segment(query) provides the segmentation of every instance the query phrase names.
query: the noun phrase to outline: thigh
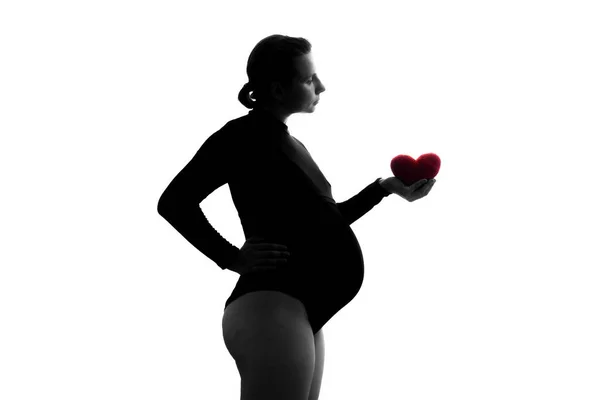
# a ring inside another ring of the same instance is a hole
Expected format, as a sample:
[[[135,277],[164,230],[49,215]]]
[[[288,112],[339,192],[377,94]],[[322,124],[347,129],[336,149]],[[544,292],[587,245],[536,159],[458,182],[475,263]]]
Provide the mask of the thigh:
[[[241,400],[269,399],[304,400],[308,398],[315,366],[315,357],[314,336],[303,305],[299,300],[280,292],[272,291],[261,291],[249,293],[235,300],[225,310],[223,318],[223,335],[227,349],[235,361],[241,378]]]
[[[321,386],[324,368],[325,348],[324,340],[323,329],[321,329],[314,335],[315,353],[315,367],[312,380],[311,388],[309,394],[308,400],[318,400]]]

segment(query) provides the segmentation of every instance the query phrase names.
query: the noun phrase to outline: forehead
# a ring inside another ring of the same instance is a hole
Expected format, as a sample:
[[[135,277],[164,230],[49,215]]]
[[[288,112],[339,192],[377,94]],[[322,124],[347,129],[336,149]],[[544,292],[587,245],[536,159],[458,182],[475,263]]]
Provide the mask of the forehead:
[[[311,76],[316,73],[315,66],[312,58],[312,54],[309,53],[304,55],[294,58],[294,63],[297,70],[301,78],[307,78]]]

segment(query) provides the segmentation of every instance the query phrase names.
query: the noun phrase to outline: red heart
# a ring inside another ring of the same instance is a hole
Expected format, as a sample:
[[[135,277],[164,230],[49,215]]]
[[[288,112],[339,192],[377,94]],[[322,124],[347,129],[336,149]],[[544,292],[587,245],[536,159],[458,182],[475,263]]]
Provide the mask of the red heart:
[[[409,186],[422,179],[433,179],[438,173],[440,168],[441,162],[440,158],[435,153],[428,153],[422,155],[416,160],[407,155],[399,155],[393,158],[391,162],[391,168],[394,176],[398,178],[407,186]]]

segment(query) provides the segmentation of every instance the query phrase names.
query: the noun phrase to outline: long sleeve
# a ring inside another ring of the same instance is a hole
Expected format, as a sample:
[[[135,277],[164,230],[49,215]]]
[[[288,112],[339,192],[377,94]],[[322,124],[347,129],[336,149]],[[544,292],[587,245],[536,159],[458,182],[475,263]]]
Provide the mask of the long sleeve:
[[[356,221],[369,211],[376,205],[380,203],[383,198],[388,196],[390,193],[385,190],[378,182],[380,178],[376,180],[357,194],[344,202],[337,203],[338,209],[349,225]]]
[[[238,256],[239,250],[220,235],[209,222],[199,206],[199,203],[215,190],[227,182],[230,167],[225,154],[223,130],[220,130],[208,138],[190,161],[171,182],[162,195],[158,204],[158,211],[185,239],[222,269],[226,269]]]

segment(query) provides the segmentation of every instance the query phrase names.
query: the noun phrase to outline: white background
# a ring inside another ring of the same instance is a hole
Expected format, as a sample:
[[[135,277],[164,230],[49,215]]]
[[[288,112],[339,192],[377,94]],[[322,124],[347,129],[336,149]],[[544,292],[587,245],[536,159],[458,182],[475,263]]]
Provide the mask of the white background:
[[[248,113],[236,98],[246,80],[246,62],[256,42],[274,33],[305,37],[311,42],[317,71],[327,88],[313,114],[295,114],[287,121],[291,133],[305,144],[330,182],[337,202],[347,200],[378,177],[391,177],[390,160],[398,154],[438,153],[443,163],[430,195],[412,204],[392,194],[352,226],[365,256],[365,280],[359,295],[324,327],[326,354],[321,400],[404,399],[600,399],[600,281],[598,249],[599,201],[595,138],[600,131],[600,16],[592,1],[393,1],[345,2],[221,1],[4,1],[0,7],[1,250],[0,295],[0,397],[4,399],[239,399],[239,374],[222,341],[221,321],[224,304],[239,276],[221,269],[182,238],[155,210],[162,191],[210,135],[230,120]],[[242,247],[244,235],[226,184],[200,204],[213,226],[234,245]]]

